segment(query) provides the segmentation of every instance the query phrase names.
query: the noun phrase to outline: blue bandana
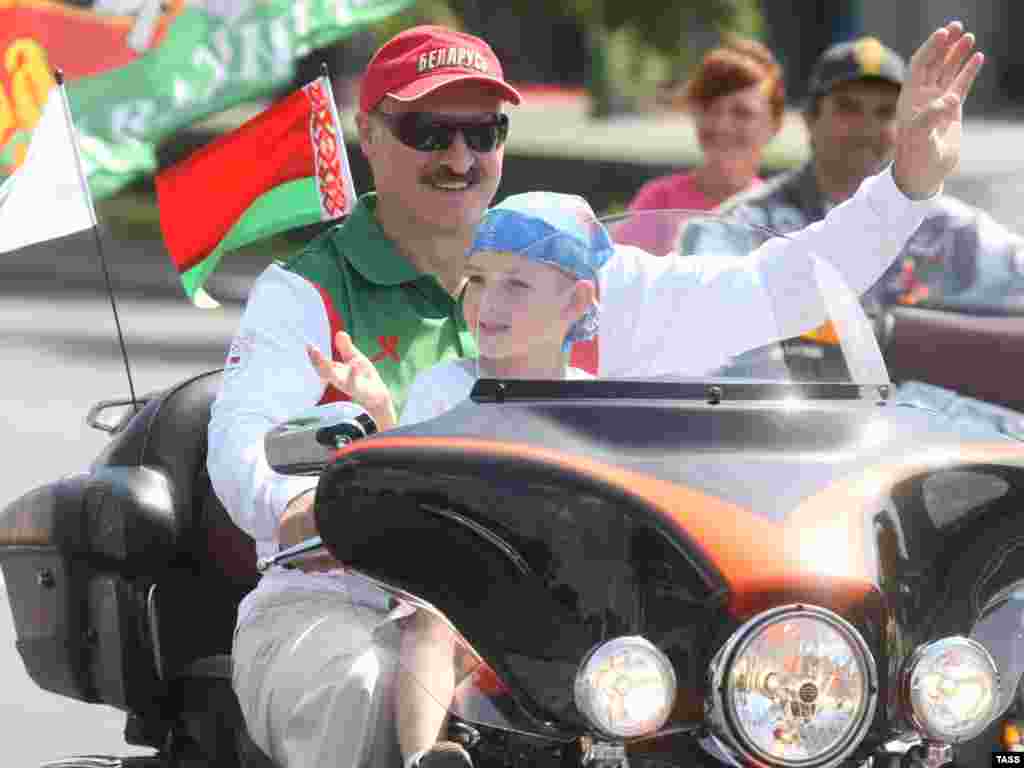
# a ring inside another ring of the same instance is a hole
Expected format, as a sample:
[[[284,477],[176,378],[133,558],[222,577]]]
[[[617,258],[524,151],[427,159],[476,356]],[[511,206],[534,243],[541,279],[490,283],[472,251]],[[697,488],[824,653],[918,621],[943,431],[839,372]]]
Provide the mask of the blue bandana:
[[[607,231],[599,221],[587,202],[580,196],[549,192],[531,192],[511,196],[487,211],[482,220],[469,251],[470,255],[482,251],[509,252],[524,256],[534,261],[555,266],[578,278],[598,282],[598,273],[612,255],[613,246]],[[565,343],[567,349],[573,342],[591,338],[597,333],[599,306],[596,301],[569,330]]]

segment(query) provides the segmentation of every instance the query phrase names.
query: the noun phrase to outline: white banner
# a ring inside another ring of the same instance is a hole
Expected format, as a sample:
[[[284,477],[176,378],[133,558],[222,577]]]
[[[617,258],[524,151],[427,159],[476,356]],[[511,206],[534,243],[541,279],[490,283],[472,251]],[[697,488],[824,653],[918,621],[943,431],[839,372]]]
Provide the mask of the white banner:
[[[95,216],[87,186],[83,183],[70,115],[61,85],[51,88],[43,113],[33,131],[25,161],[0,189],[0,254],[33,244],[57,238],[95,226]]]

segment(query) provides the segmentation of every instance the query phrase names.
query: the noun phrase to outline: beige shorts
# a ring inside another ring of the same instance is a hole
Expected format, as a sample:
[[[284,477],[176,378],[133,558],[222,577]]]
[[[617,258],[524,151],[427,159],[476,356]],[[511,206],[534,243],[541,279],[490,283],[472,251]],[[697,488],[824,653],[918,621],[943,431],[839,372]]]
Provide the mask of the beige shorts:
[[[366,764],[402,766],[391,710],[395,654],[374,649],[377,643],[393,650],[399,642],[395,614],[352,603],[344,593],[287,590],[268,597],[236,630],[233,649],[233,684],[252,739],[281,768],[355,768]]]

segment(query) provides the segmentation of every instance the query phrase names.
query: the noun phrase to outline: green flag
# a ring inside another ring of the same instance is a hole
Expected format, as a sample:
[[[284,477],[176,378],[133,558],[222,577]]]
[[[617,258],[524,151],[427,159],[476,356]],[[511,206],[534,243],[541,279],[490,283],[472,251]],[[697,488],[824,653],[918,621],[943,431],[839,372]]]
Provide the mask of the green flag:
[[[271,94],[294,81],[296,60],[317,48],[343,39],[357,30],[410,6],[414,0],[204,0],[185,4],[170,20],[159,42],[123,65],[76,78],[68,76],[68,95],[81,141],[83,160],[94,197],[102,198],[157,170],[155,146],[184,127],[234,105]],[[49,62],[60,62],[61,52],[51,46],[46,51]],[[20,136],[13,134],[0,151],[14,154],[13,144]]]

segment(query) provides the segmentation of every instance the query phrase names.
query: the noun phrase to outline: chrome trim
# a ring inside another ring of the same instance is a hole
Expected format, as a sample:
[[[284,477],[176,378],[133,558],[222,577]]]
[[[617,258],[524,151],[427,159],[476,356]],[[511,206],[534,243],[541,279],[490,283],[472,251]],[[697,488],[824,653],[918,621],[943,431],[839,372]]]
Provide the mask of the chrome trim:
[[[479,536],[495,546],[510,559],[522,576],[532,576],[532,570],[526,561],[509,543],[489,529],[473,520],[450,509],[435,505],[420,503],[420,507],[440,516],[454,521],[470,529]]]
[[[146,600],[146,615],[148,628],[151,638],[155,667],[158,679],[164,682],[165,678],[159,629],[159,618],[156,605],[156,593],[157,585],[153,583],[148,590]]]
[[[132,417],[140,411],[144,405],[150,401],[151,397],[144,397],[133,400],[120,398],[116,399],[101,400],[90,407],[85,418],[86,424],[90,427],[112,435],[118,433],[131,418],[123,417],[117,424],[111,425],[103,423],[100,419],[101,414],[108,409],[119,407],[134,406]]]
[[[966,646],[981,652],[982,656],[991,666],[995,682],[995,699],[991,717],[970,731],[956,737],[956,741],[966,741],[976,737],[988,727],[997,716],[998,704],[1001,698],[1001,682],[998,667],[988,650],[980,643],[970,638],[959,636],[950,636],[918,646],[902,665],[897,676],[897,706],[906,723],[923,737],[925,745],[932,743],[946,743],[951,737],[947,734],[939,734],[931,731],[911,705],[910,681],[917,666],[929,652],[942,654],[948,647]]]
[[[256,566],[258,571],[262,573],[277,565],[284,565],[296,560],[302,560],[306,556],[314,553],[321,554],[318,550],[325,549],[321,536],[316,536],[307,539],[293,546],[269,556],[258,558]]]
[[[709,730],[697,740],[702,749],[708,754],[731,768],[747,768],[739,760],[732,748],[728,745],[713,732]]]
[[[1008,584],[991,595],[982,606],[978,606],[976,598],[972,600],[972,608],[976,616],[972,626],[972,631],[984,617],[990,614],[1004,604],[1012,600],[1024,600],[1024,579],[1019,579]],[[1012,549],[1007,554],[1012,554]]]
[[[950,744],[927,741],[917,748],[924,753],[919,759],[921,764],[926,768],[939,768],[952,762],[954,758],[954,750]]]
[[[448,727],[449,729],[449,736],[468,749],[475,747],[477,743],[481,740],[481,732],[467,722],[459,720],[451,722]]]
[[[629,762],[625,745],[620,743],[611,743],[588,739],[581,741],[582,765],[597,768],[628,768]]]

